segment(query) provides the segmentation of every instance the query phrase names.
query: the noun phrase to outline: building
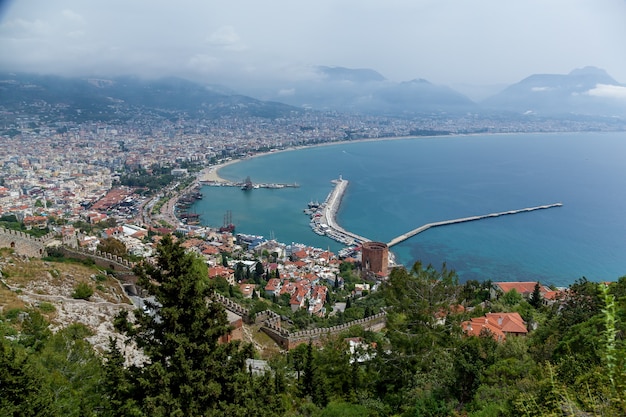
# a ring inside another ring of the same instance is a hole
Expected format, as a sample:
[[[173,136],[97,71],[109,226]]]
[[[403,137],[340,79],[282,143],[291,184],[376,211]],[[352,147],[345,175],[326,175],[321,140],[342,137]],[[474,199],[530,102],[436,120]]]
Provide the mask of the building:
[[[482,334],[490,334],[496,341],[503,342],[510,336],[525,336],[528,332],[526,324],[518,313],[488,313],[482,317],[472,318],[471,320],[463,322],[461,326],[465,334],[469,336],[479,336]]]
[[[528,300],[534,291],[536,285],[539,284],[539,290],[542,297],[553,291],[550,288],[540,284],[535,281],[527,281],[525,282],[493,282],[490,293],[491,299],[497,299],[502,295],[514,290]]]
[[[362,273],[364,277],[383,277],[388,275],[388,262],[389,250],[387,244],[380,242],[364,242],[362,245]]]

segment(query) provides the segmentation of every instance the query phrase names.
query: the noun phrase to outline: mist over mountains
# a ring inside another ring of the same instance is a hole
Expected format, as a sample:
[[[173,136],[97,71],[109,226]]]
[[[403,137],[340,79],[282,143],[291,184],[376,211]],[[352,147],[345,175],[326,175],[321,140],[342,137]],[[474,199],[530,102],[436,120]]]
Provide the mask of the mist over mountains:
[[[131,111],[151,112],[167,117],[177,112],[184,112],[192,117],[213,118],[226,116],[271,118],[288,117],[308,109],[393,117],[409,117],[428,114],[487,114],[502,113],[548,117],[565,117],[582,116],[626,118],[626,86],[619,83],[603,70],[593,67],[576,69],[567,74],[535,74],[505,88],[498,93],[478,102],[447,86],[437,85],[423,79],[416,79],[404,82],[393,82],[371,69],[355,69],[319,66],[315,68],[317,77],[310,80],[286,83],[279,87],[274,85],[260,86],[240,92],[220,85],[208,85],[173,77],[154,80],[147,80],[134,77],[98,78],[64,78],[60,76],[5,73],[0,75],[0,105],[7,111],[16,111],[32,105],[52,106],[66,118],[84,120],[108,120],[128,117]]]

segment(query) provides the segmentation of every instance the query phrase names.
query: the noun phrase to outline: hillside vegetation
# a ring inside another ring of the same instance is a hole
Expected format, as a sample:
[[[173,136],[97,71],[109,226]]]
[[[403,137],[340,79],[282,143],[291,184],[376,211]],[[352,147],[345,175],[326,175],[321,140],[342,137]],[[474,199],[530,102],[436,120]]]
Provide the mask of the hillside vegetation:
[[[622,340],[626,302],[626,276],[607,287],[580,278],[553,304],[545,304],[536,295],[527,300],[513,292],[489,301],[489,283],[470,282],[459,284],[455,272],[416,264],[411,270],[395,269],[380,291],[386,303],[387,328],[378,334],[353,327],[343,335],[326,339],[323,348],[306,343],[291,351],[271,356],[264,370],[252,372],[244,360],[254,356],[254,346],[244,342],[219,343],[220,338],[230,331],[222,305],[210,302],[214,289],[209,283],[205,264],[166,237],[159,246],[158,264],[139,267],[140,284],[156,297],[147,310],[132,310],[116,282],[91,266],[16,258],[8,251],[2,251],[1,265],[4,285],[0,291],[2,310],[0,325],[0,415],[153,416],[353,416],[621,416],[626,414],[626,348]],[[497,341],[486,331],[478,337],[464,337],[460,323],[470,317],[478,317],[489,311],[519,312],[531,330],[528,335]],[[113,338],[93,349],[94,335],[108,328],[126,337]],[[81,282],[95,289],[87,300],[72,297]],[[129,361],[127,354],[132,347],[142,353]],[[359,342],[350,348],[348,336]],[[111,307],[107,316],[99,309]]]

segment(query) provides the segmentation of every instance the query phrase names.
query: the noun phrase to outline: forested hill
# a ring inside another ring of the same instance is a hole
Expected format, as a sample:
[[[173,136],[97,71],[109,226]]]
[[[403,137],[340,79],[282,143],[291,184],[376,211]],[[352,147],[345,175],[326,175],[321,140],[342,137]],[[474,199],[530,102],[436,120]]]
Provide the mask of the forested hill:
[[[321,347],[305,343],[290,351],[267,356],[267,364],[254,369],[245,361],[255,356],[253,345],[241,342],[222,343],[230,328],[224,309],[219,303],[207,302],[218,289],[208,277],[206,264],[168,236],[159,243],[157,264],[146,264],[136,270],[140,284],[155,298],[142,310],[123,309],[110,323],[126,338],[124,343],[111,339],[105,352],[95,351],[88,342],[92,330],[76,323],[60,330],[53,326],[57,312],[50,301],[17,307],[7,303],[24,295],[30,277],[37,275],[31,264],[3,248],[0,258],[3,276],[0,322],[0,415],[13,416],[322,416],[626,416],[626,348],[623,339],[626,310],[626,276],[608,286],[579,279],[552,302],[543,300],[537,288],[527,300],[514,290],[491,299],[491,283],[471,281],[460,285],[454,272],[417,264],[410,270],[394,269],[379,290],[352,301],[375,299],[384,302],[387,315],[387,328],[378,334],[354,327],[338,337],[329,337]],[[487,312],[518,312],[530,330],[527,336],[497,338],[487,330],[471,338],[463,334],[462,321],[483,316]],[[49,258],[39,264],[52,279],[58,278],[61,259]],[[129,365],[124,355],[134,345],[144,354]],[[87,304],[91,295],[80,292]]]
[[[123,120],[146,117],[151,114],[174,119],[185,115],[189,117],[209,119],[226,116],[273,118],[290,116],[299,109],[280,103],[263,101],[237,94],[222,87],[198,84],[187,80],[172,77],[153,80],[146,80],[134,77],[118,77],[105,79],[89,78],[68,78],[49,75],[17,74],[0,74],[0,106],[9,111],[35,114],[40,110],[45,110],[47,117],[54,116],[73,121],[100,121]]]

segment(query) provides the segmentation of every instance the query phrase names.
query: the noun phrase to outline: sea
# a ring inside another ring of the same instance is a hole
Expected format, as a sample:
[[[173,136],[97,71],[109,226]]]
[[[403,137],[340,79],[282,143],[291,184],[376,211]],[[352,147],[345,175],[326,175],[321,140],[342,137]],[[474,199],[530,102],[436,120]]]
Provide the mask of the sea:
[[[225,214],[230,211],[237,232],[260,235],[288,244],[294,242],[337,251],[344,245],[313,232],[309,226],[309,218],[303,211],[310,202],[323,201],[334,186],[332,180],[340,177],[350,181],[337,215],[338,223],[346,229],[375,241],[388,242],[395,237],[427,223],[557,203],[564,204],[559,207],[432,228],[392,247],[397,263],[410,267],[417,261],[456,271],[460,280],[533,281],[564,287],[583,277],[593,281],[614,281],[626,274],[626,133],[573,133],[440,136],[340,143],[269,154],[244,160],[220,169],[220,177],[241,182],[248,176],[256,183],[298,183],[298,188],[240,190],[236,187],[203,186],[203,197],[190,209],[199,214],[202,225],[222,227]]]

